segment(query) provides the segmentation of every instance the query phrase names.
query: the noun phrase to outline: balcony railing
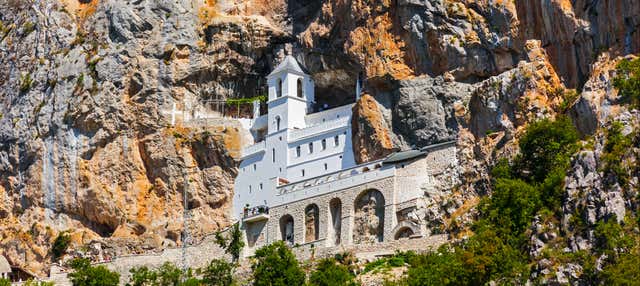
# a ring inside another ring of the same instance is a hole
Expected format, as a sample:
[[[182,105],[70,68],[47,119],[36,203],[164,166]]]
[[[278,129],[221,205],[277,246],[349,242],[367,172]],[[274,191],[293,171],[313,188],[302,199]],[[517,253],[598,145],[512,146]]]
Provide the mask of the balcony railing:
[[[348,117],[344,117],[342,118],[330,121],[310,127],[298,130],[294,130],[290,132],[288,137],[289,141],[292,141],[310,136],[315,135],[322,132],[333,130],[339,128],[348,126],[351,119]]]
[[[252,208],[245,207],[243,213],[243,221],[256,221],[264,219],[268,219],[269,209],[267,206],[261,205],[262,206],[250,207]]]

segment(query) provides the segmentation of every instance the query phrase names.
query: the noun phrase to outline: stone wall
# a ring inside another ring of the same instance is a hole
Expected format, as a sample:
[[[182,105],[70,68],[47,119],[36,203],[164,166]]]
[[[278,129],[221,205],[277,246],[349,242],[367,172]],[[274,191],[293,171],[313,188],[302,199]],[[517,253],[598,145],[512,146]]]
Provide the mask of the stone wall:
[[[415,239],[428,234],[424,221],[425,191],[436,187],[437,181],[436,177],[444,173],[446,169],[456,162],[456,151],[455,144],[444,144],[425,150],[425,155],[362,173],[364,174],[382,172],[389,175],[379,176],[370,176],[368,181],[356,176],[346,177],[339,181],[354,181],[335,185],[324,191],[317,191],[314,185],[286,194],[292,197],[285,202],[271,207],[267,221],[245,223],[244,228],[246,234],[252,239],[245,255],[251,255],[255,249],[278,240],[283,240],[287,235],[287,222],[293,221],[291,245],[296,247],[321,249],[334,247],[337,241],[342,246],[351,247],[356,244],[367,244],[377,242],[392,242],[399,236]],[[339,203],[339,211],[334,210],[334,214],[339,213],[339,218],[332,217],[331,206]],[[318,215],[310,219],[308,210],[318,208]],[[334,236],[339,232],[339,240]],[[315,235],[316,227],[319,234]]]

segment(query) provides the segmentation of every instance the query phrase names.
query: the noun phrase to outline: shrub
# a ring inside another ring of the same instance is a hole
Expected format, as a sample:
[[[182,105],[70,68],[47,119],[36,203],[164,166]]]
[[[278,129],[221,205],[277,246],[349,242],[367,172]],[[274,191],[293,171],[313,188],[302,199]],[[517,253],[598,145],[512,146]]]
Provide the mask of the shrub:
[[[33,81],[29,72],[25,74],[21,75],[20,80],[20,84],[19,88],[20,92],[24,93],[30,90],[32,86],[33,82]]]
[[[542,182],[546,178],[548,173],[558,169],[565,170],[568,166],[570,157],[577,149],[578,133],[569,118],[565,116],[561,116],[555,121],[547,119],[532,123],[520,140],[519,145],[521,153],[518,159],[518,163],[517,167],[522,178],[528,178],[528,182]]]
[[[604,164],[604,173],[614,175],[618,183],[622,186],[626,186],[629,180],[629,175],[626,166],[623,165],[623,160],[626,152],[632,147],[633,143],[630,137],[622,135],[623,125],[619,122],[615,122],[611,124],[611,128],[607,130],[606,141],[603,151],[602,160]]]
[[[129,283],[127,285],[135,286],[160,285],[164,286],[165,285],[181,286],[190,285],[199,285],[200,281],[194,278],[190,269],[185,272],[181,269],[175,266],[173,263],[166,262],[155,270],[151,270],[145,267],[134,268],[130,270],[131,276]]]
[[[202,270],[202,284],[206,285],[223,286],[229,286],[234,285],[233,273],[234,269],[234,265],[223,260],[219,259],[215,259],[210,262],[208,266]]]
[[[640,57],[632,60],[623,59],[616,67],[617,69],[617,74],[613,81],[613,86],[618,89],[622,101],[630,103],[634,107],[638,106],[640,102]]]
[[[73,286],[116,286],[119,282],[119,273],[109,271],[105,266],[91,266],[89,260],[85,259],[76,259],[70,262],[70,266],[75,270],[68,275],[71,281]]]
[[[70,236],[66,232],[62,232],[55,239],[51,249],[52,254],[54,259],[57,259],[66,253],[68,247],[71,240]]]
[[[311,273],[310,278],[310,285],[321,286],[327,286],[358,285],[355,281],[354,276],[349,270],[347,266],[339,264],[336,260],[332,258],[328,258],[319,261],[318,265],[315,271]]]
[[[1,278],[0,279],[0,286],[11,286],[11,281],[9,279]]]
[[[274,286],[282,286],[303,285],[305,281],[305,275],[298,263],[294,255],[288,247],[281,240],[270,245],[265,246],[259,249],[255,253],[255,261],[252,266],[254,278],[254,286],[261,286],[265,285]]]

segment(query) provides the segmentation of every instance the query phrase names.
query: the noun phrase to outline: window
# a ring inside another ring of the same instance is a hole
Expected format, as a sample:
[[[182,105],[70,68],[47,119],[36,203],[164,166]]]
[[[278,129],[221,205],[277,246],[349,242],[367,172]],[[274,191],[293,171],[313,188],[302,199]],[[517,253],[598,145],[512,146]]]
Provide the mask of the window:
[[[328,168],[328,167],[327,163],[324,163],[324,170],[327,170]]]
[[[250,184],[249,186],[249,193],[253,192],[252,191],[252,188]]]
[[[261,182],[259,185],[259,189],[262,190],[263,190],[263,185]]]
[[[322,139],[321,142],[322,150],[325,150],[326,148],[326,139]]]
[[[282,80],[280,79],[277,80],[276,91],[276,95],[277,97],[281,97],[282,95]]]
[[[258,170],[257,169],[257,167],[255,163],[253,166],[254,171]]]
[[[275,150],[276,149],[272,148],[272,162],[276,163],[274,162],[276,161],[275,154]]]
[[[305,175],[305,171],[303,168],[301,171],[302,177],[306,176]]]
[[[296,148],[296,156],[299,157],[301,156],[301,148],[302,147],[298,146]]]
[[[275,120],[276,120],[276,131],[279,131],[280,130],[280,126],[281,120],[279,116],[277,116]]]
[[[313,153],[313,142],[311,142],[308,144],[309,148],[309,154]]]
[[[303,85],[302,80],[300,77],[297,81],[297,97],[302,98],[303,96]]]
[[[334,146],[339,146],[339,137],[337,134],[334,138]]]

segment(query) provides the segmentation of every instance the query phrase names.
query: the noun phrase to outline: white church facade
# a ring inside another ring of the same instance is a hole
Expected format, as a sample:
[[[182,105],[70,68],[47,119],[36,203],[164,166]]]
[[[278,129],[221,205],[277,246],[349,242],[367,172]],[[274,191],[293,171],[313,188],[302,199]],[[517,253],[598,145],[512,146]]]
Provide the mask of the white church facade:
[[[292,56],[287,56],[267,78],[268,87],[267,114],[255,117],[249,130],[253,136],[255,143],[243,149],[234,188],[233,215],[241,223],[250,255],[254,249],[277,240],[283,240],[292,245],[331,248],[329,247],[387,242],[402,239],[426,237],[429,233],[424,222],[425,194],[437,187],[438,179],[451,165],[456,163],[454,144],[446,143],[415,150],[394,153],[384,159],[357,165],[354,158],[351,132],[352,104],[314,112],[314,82]]]

